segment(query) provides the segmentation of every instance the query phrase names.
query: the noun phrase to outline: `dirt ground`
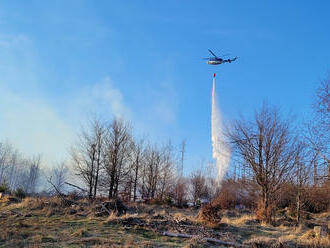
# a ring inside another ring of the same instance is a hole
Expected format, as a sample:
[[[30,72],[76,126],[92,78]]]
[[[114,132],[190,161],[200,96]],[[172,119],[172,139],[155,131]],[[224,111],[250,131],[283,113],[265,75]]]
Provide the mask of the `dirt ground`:
[[[249,247],[330,247],[330,237],[319,237],[314,230],[314,226],[328,224],[330,220],[330,212],[311,216],[301,225],[295,226],[292,219],[284,214],[280,215],[275,226],[266,225],[259,222],[251,212],[247,211],[227,210],[221,211],[221,223],[208,223],[198,218],[198,209],[180,209],[172,207],[141,204],[132,204],[124,215],[119,216],[115,215],[96,217],[93,207],[89,206],[87,202],[81,201],[79,204],[63,207],[59,198],[28,198],[16,203],[3,197],[0,201],[0,247],[232,247],[236,246]],[[192,235],[187,238],[165,236],[164,233],[183,234]],[[222,245],[211,240],[219,240],[229,243],[229,245]]]

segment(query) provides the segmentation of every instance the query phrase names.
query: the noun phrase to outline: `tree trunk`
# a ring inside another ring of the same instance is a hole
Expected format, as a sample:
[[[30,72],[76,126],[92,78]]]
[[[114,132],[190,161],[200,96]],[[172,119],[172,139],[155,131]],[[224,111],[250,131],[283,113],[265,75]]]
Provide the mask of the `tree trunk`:
[[[265,216],[265,220],[267,224],[270,224],[272,219],[272,211],[270,203],[270,197],[268,192],[267,191],[263,193],[263,204]]]
[[[93,150],[92,156],[91,169],[90,178],[89,193],[89,199],[92,199],[93,194],[92,196],[92,194],[94,185],[93,181],[94,175],[94,161],[95,153],[94,148],[92,148]]]
[[[115,180],[115,171],[112,169],[110,177],[109,193],[108,196],[109,199],[113,197],[114,182]]]
[[[100,167],[99,169],[100,165],[100,150],[98,153],[97,165],[96,172],[95,180],[94,191],[94,200],[96,197],[98,182],[99,171]]]
[[[138,173],[138,169],[139,163],[137,158],[135,172],[134,184],[133,189],[133,200],[135,203],[136,199],[136,191],[137,187]]]
[[[300,190],[298,190],[298,192],[296,200],[296,205],[297,203],[296,210],[296,221],[298,225],[300,223],[301,213],[301,197]]]
[[[313,183],[315,187],[318,183],[317,176],[318,176],[317,173],[318,175],[317,171],[317,167],[318,163],[317,164],[317,159],[315,159],[313,169]]]

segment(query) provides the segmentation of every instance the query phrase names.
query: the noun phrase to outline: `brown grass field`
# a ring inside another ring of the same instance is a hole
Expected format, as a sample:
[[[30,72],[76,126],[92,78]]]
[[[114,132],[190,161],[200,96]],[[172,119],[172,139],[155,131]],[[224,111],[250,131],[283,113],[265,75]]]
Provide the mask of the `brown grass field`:
[[[93,211],[93,206],[88,205],[88,201],[80,201],[79,205],[63,207],[59,198],[27,198],[20,202],[13,202],[5,197],[0,200],[0,247],[224,247],[204,240],[205,237],[217,239],[227,242],[231,242],[244,247],[330,247],[330,237],[318,237],[313,228],[317,225],[328,224],[330,219],[330,213],[309,215],[308,220],[297,227],[289,217],[278,216],[275,226],[266,225],[258,221],[253,213],[247,211],[227,210],[221,210],[222,217],[220,223],[211,223],[198,219],[198,209],[179,209],[174,207],[140,204],[129,204],[130,209],[126,214],[119,217],[113,214],[109,216],[96,217]],[[181,238],[164,236],[163,232],[191,234],[193,238]]]

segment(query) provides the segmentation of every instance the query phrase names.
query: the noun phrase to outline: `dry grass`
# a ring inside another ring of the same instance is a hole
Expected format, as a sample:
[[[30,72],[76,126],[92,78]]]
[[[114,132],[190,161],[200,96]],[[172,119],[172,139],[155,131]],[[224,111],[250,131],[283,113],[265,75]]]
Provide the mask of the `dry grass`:
[[[184,214],[185,213],[178,212],[173,214],[173,219],[180,222],[181,221],[188,220],[186,219],[191,220],[195,219],[196,218],[191,218],[191,217]]]
[[[24,199],[23,200],[23,201],[16,206],[18,207],[27,208],[31,210],[35,210],[44,208],[45,206],[45,199],[40,198],[36,198],[28,197]]]
[[[252,221],[256,220],[256,216],[251,214],[252,215],[246,214],[238,217],[230,217],[226,216],[222,217],[221,222],[224,223],[231,225],[237,226],[241,226],[244,225],[250,221]]]
[[[73,232],[72,235],[74,237],[89,237],[90,235],[90,234],[86,228],[84,227],[85,228],[80,228]]]
[[[193,222],[197,224],[199,224],[205,226],[209,228],[216,228],[218,227],[220,223],[217,223],[211,222],[203,218],[204,217],[197,216],[194,220],[193,218]]]
[[[330,211],[322,213],[319,214],[315,214],[311,216],[315,217],[320,218],[330,219]]]
[[[313,230],[309,230],[304,233],[301,234],[303,235],[298,235],[297,239],[296,239],[299,244],[307,245],[311,247],[330,247],[330,234],[328,234],[328,237],[317,237],[317,236]]]
[[[8,200],[9,196],[7,195],[3,195],[0,199],[0,203],[4,203],[8,202]]]
[[[277,240],[276,238],[266,237],[256,237],[252,238],[246,242],[244,243],[253,247],[270,247],[271,244],[276,242]]]
[[[180,209],[168,207],[135,204],[135,210],[121,216],[111,215],[107,217],[86,217],[79,215],[70,215],[66,214],[71,207],[62,207],[60,198],[26,198],[20,203],[9,203],[8,198],[4,197],[0,201],[0,247],[65,247],[69,246],[76,247],[194,247],[206,247],[211,244],[206,243],[198,236],[191,239],[163,237],[160,232],[148,227],[158,223],[164,223],[164,225],[186,225],[188,229],[170,230],[172,231],[196,235],[200,235],[210,228],[215,232],[208,232],[204,235],[219,233],[220,240],[249,244],[258,244],[262,247],[268,247],[275,244],[297,244],[308,247],[330,247],[330,241],[329,237],[320,238],[316,236],[310,224],[318,225],[325,222],[329,218],[330,212],[316,215],[304,225],[293,227],[281,225],[276,227],[256,222],[256,216],[252,214],[242,214],[238,211],[233,210],[227,211],[220,211],[221,221],[217,223],[213,223],[197,218],[197,211],[192,209]],[[200,227],[203,232],[190,232],[189,226]],[[83,205],[81,211],[87,212],[88,208]],[[81,206],[75,206],[78,211]]]
[[[283,243],[288,242],[294,243],[298,244],[302,246],[313,247],[330,247],[330,235],[327,236],[329,237],[317,237],[316,232],[315,234],[314,230],[309,228],[304,225],[299,225],[297,228],[293,229],[289,227],[279,227],[282,229],[283,235],[279,237],[279,241]]]
[[[127,213],[123,215],[119,216],[118,216],[114,213],[113,212],[107,217],[106,222],[113,222],[115,220],[126,220],[130,218],[143,218],[147,215],[141,214],[131,214]]]
[[[188,240],[188,243],[184,246],[182,247],[185,248],[194,248],[205,247],[207,246],[207,242],[200,236],[196,236]]]
[[[135,245],[134,239],[132,238],[128,239],[127,239],[124,246],[126,248],[134,247]]]

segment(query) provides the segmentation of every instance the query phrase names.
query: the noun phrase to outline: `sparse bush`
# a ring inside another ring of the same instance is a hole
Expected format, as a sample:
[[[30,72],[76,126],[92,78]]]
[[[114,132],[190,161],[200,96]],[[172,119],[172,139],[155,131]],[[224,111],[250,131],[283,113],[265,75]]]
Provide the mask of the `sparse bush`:
[[[291,183],[283,183],[280,187],[278,192],[277,193],[275,198],[277,199],[277,204],[276,204],[279,209],[283,209],[287,207],[290,207],[294,202],[295,204],[296,190],[293,184]]]
[[[152,204],[156,205],[160,205],[164,204],[164,201],[162,199],[158,198],[153,198],[155,199],[151,199],[149,203]]]
[[[257,208],[257,200],[259,197],[259,188],[256,183],[252,180],[244,179],[239,179],[235,181],[237,193],[237,204],[243,205],[246,209],[247,208],[251,210]]]
[[[210,203],[202,207],[199,212],[198,215],[197,219],[200,221],[204,222],[207,224],[215,225],[219,224],[221,220],[220,207],[216,202]]]
[[[166,205],[172,205],[173,203],[173,201],[171,197],[166,197],[164,201]]]
[[[187,204],[187,200],[186,197],[188,192],[187,191],[187,182],[184,178],[180,178],[176,183],[174,187],[173,194],[174,192],[173,197],[174,201],[177,207],[182,207]]]
[[[0,186],[0,193],[9,193],[10,192],[10,188],[7,182],[3,182]]]
[[[275,207],[273,204],[269,204],[266,208],[262,201],[259,201],[256,211],[255,211],[257,219],[264,222],[269,223],[270,223],[274,222],[275,212]]]
[[[237,202],[236,195],[236,189],[234,188],[230,188],[229,185],[224,186],[215,201],[218,206],[222,209],[230,209],[234,208]]]
[[[223,181],[220,191],[215,199],[218,205],[223,209],[232,209],[239,205],[244,208],[247,208],[251,210],[257,208],[258,190],[254,182],[246,180],[239,180],[235,181],[231,179]]]
[[[83,199],[84,195],[83,197],[82,193],[75,190],[70,192],[69,192],[67,196],[68,199],[73,201],[77,201]]]
[[[174,204],[172,199],[171,197],[167,197],[163,199],[157,197],[157,198],[152,199],[148,201],[148,204],[155,205],[172,205]]]
[[[320,187],[313,187],[306,190],[308,191],[306,199],[306,210],[313,213],[318,213],[322,212],[327,211],[330,209],[330,183],[326,183]]]
[[[19,198],[22,199],[26,197],[26,195],[25,191],[21,188],[17,188],[14,192],[14,195]]]

